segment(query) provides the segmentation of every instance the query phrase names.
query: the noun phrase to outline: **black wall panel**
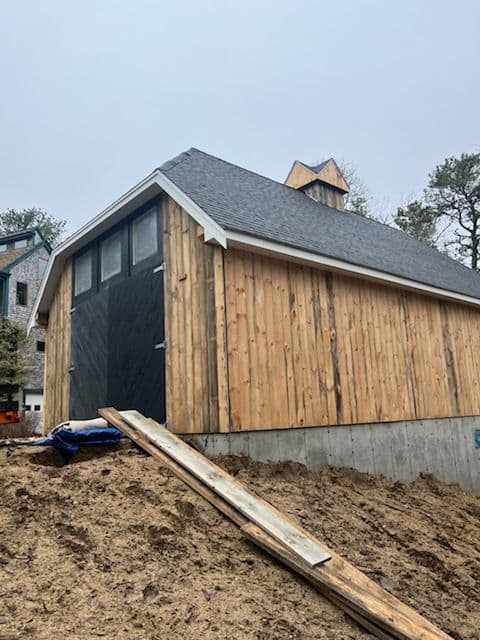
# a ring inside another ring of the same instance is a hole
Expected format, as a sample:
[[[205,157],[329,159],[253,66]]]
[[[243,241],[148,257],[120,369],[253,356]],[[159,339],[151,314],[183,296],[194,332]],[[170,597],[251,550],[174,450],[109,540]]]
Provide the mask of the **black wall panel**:
[[[119,409],[135,409],[161,422],[165,422],[165,349],[158,347],[164,340],[163,272],[149,268],[106,288],[77,304],[72,316],[72,350],[71,419],[81,419],[97,417],[97,408],[104,406],[114,406]]]

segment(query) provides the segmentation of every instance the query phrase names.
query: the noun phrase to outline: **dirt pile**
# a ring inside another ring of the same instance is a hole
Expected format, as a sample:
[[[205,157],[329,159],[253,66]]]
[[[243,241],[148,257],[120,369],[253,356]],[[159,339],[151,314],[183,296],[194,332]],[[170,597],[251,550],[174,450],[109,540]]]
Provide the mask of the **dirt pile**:
[[[237,639],[274,640],[327,639],[358,640],[370,637],[306,584],[246,541],[232,524],[150,458],[126,442],[115,449],[84,452],[70,466],[56,468],[51,450],[21,449],[0,452],[0,639],[69,637],[73,639]],[[458,639],[480,639],[480,500],[455,487],[445,485],[428,476],[408,486],[348,470],[326,469],[317,475],[296,464],[265,465],[230,456],[218,461],[248,486],[285,511],[386,588]]]

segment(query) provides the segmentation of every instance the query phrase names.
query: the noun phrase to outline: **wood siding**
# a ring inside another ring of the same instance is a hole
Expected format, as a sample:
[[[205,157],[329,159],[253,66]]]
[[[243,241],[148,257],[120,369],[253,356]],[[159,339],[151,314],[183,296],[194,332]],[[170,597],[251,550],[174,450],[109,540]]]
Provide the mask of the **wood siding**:
[[[388,421],[480,414],[480,312],[471,308],[352,278],[236,250],[228,250],[225,254],[227,340],[231,426],[233,430],[279,428]]]
[[[226,362],[224,332],[222,325],[223,290],[223,257],[221,248],[205,244],[201,234],[201,229],[185,211],[171,199],[166,197],[163,202],[165,279],[165,335],[167,340],[166,367],[167,422],[170,429],[175,432],[209,432],[228,429],[228,415],[226,411]],[[217,358],[217,324],[219,329],[220,358]]]
[[[67,261],[50,308],[46,340],[45,379],[44,384],[45,393],[43,415],[43,432],[48,431],[59,423],[69,419],[70,389],[70,378],[71,322],[72,276],[71,260]]]

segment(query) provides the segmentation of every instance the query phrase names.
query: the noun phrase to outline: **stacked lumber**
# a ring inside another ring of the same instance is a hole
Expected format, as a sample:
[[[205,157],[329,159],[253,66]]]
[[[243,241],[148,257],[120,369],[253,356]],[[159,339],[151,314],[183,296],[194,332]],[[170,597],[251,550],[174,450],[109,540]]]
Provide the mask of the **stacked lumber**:
[[[119,412],[113,408],[99,409],[100,415],[119,429],[229,518],[240,528],[246,537],[275,558],[302,576],[324,596],[344,611],[361,626],[382,640],[447,640],[451,638],[414,610],[404,604],[315,538],[296,523],[271,505],[253,494],[225,471],[159,424],[135,411]]]

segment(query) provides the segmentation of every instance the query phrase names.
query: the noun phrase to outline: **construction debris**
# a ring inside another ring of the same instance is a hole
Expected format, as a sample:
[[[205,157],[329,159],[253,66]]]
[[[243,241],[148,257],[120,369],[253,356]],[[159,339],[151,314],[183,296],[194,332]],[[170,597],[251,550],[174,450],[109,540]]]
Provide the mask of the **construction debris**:
[[[382,640],[393,638],[401,640],[446,640],[450,637],[415,611],[404,604],[332,551],[325,549],[332,559],[317,566],[313,566],[272,534],[271,530],[246,517],[245,512],[240,512],[234,499],[225,500],[225,492],[220,491],[212,479],[225,478],[225,472],[213,463],[205,459],[175,435],[168,432],[160,425],[132,411],[119,413],[113,408],[99,410],[100,414],[164,464],[181,479],[234,521],[250,539],[274,556],[309,580],[320,592],[341,608],[365,628]],[[203,464],[202,473],[197,469]],[[209,474],[204,467],[210,468]]]

